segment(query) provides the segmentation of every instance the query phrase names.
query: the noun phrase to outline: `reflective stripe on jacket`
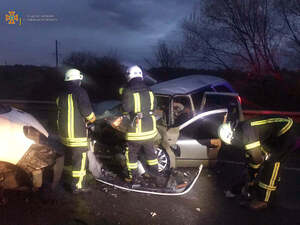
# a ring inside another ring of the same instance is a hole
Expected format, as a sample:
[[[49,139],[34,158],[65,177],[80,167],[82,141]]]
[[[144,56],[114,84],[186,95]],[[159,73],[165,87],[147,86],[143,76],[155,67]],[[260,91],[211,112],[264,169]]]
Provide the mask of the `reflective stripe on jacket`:
[[[238,126],[237,132],[241,132],[242,137],[238,138],[241,140],[243,146],[246,151],[245,153],[248,161],[248,166],[254,169],[259,169],[263,161],[268,158],[274,149],[273,145],[275,140],[279,138],[290,130],[293,124],[293,120],[289,117],[274,115],[270,115],[268,116],[263,116],[243,122]],[[286,149],[282,149],[283,151]]]
[[[123,93],[122,98],[123,107],[124,111],[130,115],[131,125],[129,125],[125,138],[130,141],[137,141],[148,140],[154,138],[157,134],[156,123],[156,119],[152,113],[155,109],[155,104],[156,104],[154,95],[152,91],[145,86],[141,84],[140,86],[132,88],[126,88]]]
[[[88,147],[88,142],[86,130],[86,121],[94,115],[91,106],[90,101],[86,92],[83,88],[71,84],[66,88],[68,89],[57,98],[58,116],[57,124],[60,137],[63,144],[70,147]]]

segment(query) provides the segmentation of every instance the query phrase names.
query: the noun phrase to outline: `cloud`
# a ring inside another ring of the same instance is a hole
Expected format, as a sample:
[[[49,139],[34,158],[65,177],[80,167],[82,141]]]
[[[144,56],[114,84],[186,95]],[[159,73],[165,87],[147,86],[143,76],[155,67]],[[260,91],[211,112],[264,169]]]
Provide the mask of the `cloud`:
[[[193,1],[171,0],[158,1],[156,0],[128,0],[124,1],[108,0],[92,0],[84,1],[62,0],[58,1],[48,0],[29,0],[25,1],[13,0],[2,0],[0,8],[1,20],[0,27],[1,33],[0,40],[1,44],[0,55],[0,65],[6,60],[8,63],[31,64],[45,64],[54,65],[55,40],[60,41],[59,49],[62,57],[67,55],[72,51],[92,51],[101,55],[112,49],[117,51],[122,60],[130,60],[139,63],[144,62],[143,58],[150,56],[157,41],[166,38],[170,39],[174,38],[173,32],[177,29],[178,23],[191,12]],[[9,10],[15,10],[24,18],[29,15],[40,15],[44,14],[53,15],[57,18],[57,22],[24,22],[21,27],[13,26],[5,24],[3,20],[5,14]]]

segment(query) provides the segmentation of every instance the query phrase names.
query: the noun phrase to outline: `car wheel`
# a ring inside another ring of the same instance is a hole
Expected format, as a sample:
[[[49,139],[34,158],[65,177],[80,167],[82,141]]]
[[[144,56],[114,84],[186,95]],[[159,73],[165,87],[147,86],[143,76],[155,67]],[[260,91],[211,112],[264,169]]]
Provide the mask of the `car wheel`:
[[[159,173],[164,174],[168,171],[169,171],[170,167],[170,159],[168,153],[160,146],[159,146],[155,148],[155,152],[157,156],[158,160],[158,169]]]

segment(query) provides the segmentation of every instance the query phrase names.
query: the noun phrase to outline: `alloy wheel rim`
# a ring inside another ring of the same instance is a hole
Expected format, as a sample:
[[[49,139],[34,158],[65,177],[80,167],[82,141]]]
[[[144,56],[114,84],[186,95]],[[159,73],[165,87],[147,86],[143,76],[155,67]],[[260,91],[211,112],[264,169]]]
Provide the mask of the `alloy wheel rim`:
[[[156,148],[156,150],[158,161],[158,170],[159,172],[163,171],[166,167],[168,163],[168,160],[166,155],[162,149],[158,148]]]

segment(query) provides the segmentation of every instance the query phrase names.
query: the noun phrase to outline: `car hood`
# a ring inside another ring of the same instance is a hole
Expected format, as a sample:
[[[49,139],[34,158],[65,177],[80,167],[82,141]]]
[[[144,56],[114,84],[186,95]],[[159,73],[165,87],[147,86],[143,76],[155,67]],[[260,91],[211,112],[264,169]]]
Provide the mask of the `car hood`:
[[[18,109],[12,107],[10,112],[0,114],[0,118],[6,119],[10,121],[12,123],[20,124],[24,126],[31,126],[35,128],[47,137],[48,137],[48,132],[38,120],[30,114]]]

